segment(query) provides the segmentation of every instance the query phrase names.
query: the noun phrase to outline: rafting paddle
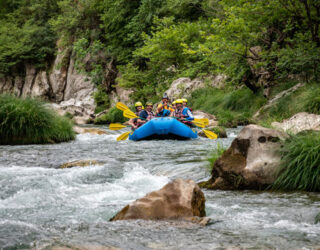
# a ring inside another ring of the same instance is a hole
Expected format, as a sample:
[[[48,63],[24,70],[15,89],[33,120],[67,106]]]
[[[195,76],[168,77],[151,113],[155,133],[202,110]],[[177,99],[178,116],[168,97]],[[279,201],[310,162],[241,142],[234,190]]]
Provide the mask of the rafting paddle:
[[[129,110],[129,109],[125,104],[121,102],[117,102],[116,107],[117,108],[122,111]]]
[[[132,132],[131,131],[127,131],[129,132],[126,132],[122,134],[118,137],[117,136],[117,141],[125,140],[130,136],[128,135]]]
[[[217,139],[218,138],[217,134],[216,134],[213,132],[208,130],[202,129],[202,130],[207,137],[207,138],[212,139]]]
[[[112,123],[109,125],[109,129],[112,130],[119,130],[127,127],[127,126],[117,123]]]
[[[138,118],[138,116],[129,109],[125,110],[124,109],[123,116],[130,119]]]

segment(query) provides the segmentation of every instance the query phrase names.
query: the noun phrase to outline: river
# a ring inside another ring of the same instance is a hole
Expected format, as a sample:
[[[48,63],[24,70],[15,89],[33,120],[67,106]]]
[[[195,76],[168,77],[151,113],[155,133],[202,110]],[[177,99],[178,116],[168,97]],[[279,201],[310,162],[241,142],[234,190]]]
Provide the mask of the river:
[[[109,131],[107,135],[80,134],[73,142],[49,145],[0,146],[0,249],[50,249],[54,246],[71,246],[78,247],[111,246],[126,249],[220,249],[235,247],[255,249],[309,249],[320,244],[320,224],[314,224],[314,219],[320,208],[320,193],[279,193],[244,191],[240,192],[220,191],[204,191],[206,198],[206,212],[213,222],[209,226],[203,227],[189,223],[179,223],[172,221],[127,221],[107,222],[111,217],[124,206],[151,191],[159,189],[174,178],[190,178],[196,181],[206,180],[210,174],[206,160],[209,154],[219,143],[226,147],[230,145],[239,130],[231,128],[228,139],[209,140],[204,138],[188,141],[147,141],[137,142],[127,141],[115,142],[120,132]],[[94,159],[102,162],[102,165],[64,169],[58,169],[59,165],[69,161],[82,159]]]

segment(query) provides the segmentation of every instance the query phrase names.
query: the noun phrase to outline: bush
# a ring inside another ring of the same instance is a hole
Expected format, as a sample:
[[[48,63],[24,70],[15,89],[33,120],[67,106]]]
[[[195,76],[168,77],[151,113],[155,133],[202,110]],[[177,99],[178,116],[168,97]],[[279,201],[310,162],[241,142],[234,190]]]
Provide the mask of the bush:
[[[201,110],[216,115],[219,121],[220,125],[228,127],[234,127],[238,125],[243,125],[248,123],[251,117],[266,101],[261,95],[257,94],[253,94],[248,88],[222,90],[218,89],[209,87],[207,88],[199,89],[193,92],[190,101],[194,110]]]
[[[208,158],[210,169],[211,171],[217,159],[219,159],[226,150],[226,148],[225,148],[219,143],[218,143],[216,148],[211,152],[209,158]]]
[[[282,161],[279,169],[278,176],[271,188],[275,190],[288,190],[311,191],[320,191],[320,133],[316,132],[304,132],[292,137],[285,141],[284,146],[281,151],[282,155]]]
[[[103,124],[118,123],[122,123],[126,121],[126,118],[123,117],[123,113],[122,111],[117,109],[116,107],[112,107],[107,113],[101,116],[94,120],[94,124]]]
[[[104,92],[103,87],[99,86],[98,85],[98,89],[94,94],[94,99],[97,106],[96,105],[95,113],[99,113],[105,110],[110,107],[110,102],[109,97],[105,91]]]
[[[0,95],[0,144],[30,144],[55,143],[67,141],[74,139],[75,135],[70,121],[68,118],[59,116],[50,109],[44,105],[44,103],[38,100],[29,98],[21,99],[8,95]]]

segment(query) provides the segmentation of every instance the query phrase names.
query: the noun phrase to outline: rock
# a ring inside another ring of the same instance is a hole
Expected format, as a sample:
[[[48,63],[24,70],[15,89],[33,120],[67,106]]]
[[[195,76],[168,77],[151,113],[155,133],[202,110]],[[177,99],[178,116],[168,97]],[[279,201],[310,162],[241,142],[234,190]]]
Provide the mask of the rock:
[[[212,127],[218,126],[218,122],[215,116],[214,115],[201,111],[197,110],[192,112],[195,118],[207,118],[209,121],[209,125],[207,126]]]
[[[87,133],[99,135],[105,134],[109,134],[107,132],[101,129],[97,128],[87,128],[76,126],[74,126],[73,129],[77,134],[83,134]]]
[[[319,131],[320,129],[320,115],[312,114],[304,112],[302,112],[296,114],[290,118],[286,120],[285,120],[281,123],[277,122],[273,122],[271,125],[276,129],[291,133],[296,134],[302,131],[309,130],[314,130]]]
[[[102,163],[95,160],[76,160],[78,161],[74,161],[62,164],[62,165],[58,167],[61,168],[66,168],[79,167],[83,167],[95,165],[102,165]]]
[[[181,219],[190,218],[196,216],[201,217],[205,217],[205,198],[203,193],[199,187],[194,181],[190,180],[175,179],[175,180],[165,185],[164,187],[157,191],[152,192],[141,198],[126,206],[112,218],[111,217],[110,221],[134,219],[154,220],[169,219]]]
[[[205,85],[203,81],[199,79],[195,78],[197,79],[191,80],[190,78],[184,77],[173,81],[170,87],[166,92],[171,100],[182,97],[185,97],[191,94],[194,90],[205,87]]]
[[[54,99],[56,102],[60,102],[64,100],[64,92],[66,85],[67,80],[69,63],[71,52],[70,50],[66,50],[64,51],[60,49],[59,49],[53,65],[52,68],[51,72],[49,75],[49,79],[54,95]]]
[[[223,127],[216,126],[218,127],[209,127],[205,128],[205,129],[213,132],[217,134],[218,136],[218,138],[227,138],[227,134],[225,128]],[[198,136],[200,136],[206,138],[207,138],[207,137],[203,131],[199,131],[201,132],[198,132]]]
[[[212,76],[208,77],[209,86],[214,87],[220,89],[224,88],[227,77],[227,76],[223,74],[218,74],[220,75]]]
[[[281,158],[278,152],[281,146],[281,140],[284,140],[287,136],[285,133],[255,125],[248,125],[241,130],[237,137],[232,143],[230,147],[215,163],[213,167],[211,179],[202,186],[212,189],[234,190],[241,189],[251,189],[260,190],[265,188],[274,182],[277,169]]]
[[[30,94],[34,97],[46,97],[46,99],[48,99],[50,92],[50,87],[48,82],[47,73],[44,71],[42,71],[37,74]]]
[[[26,64],[26,72],[25,81],[23,87],[21,96],[24,97],[31,96],[32,92],[32,88],[36,77],[37,72],[35,66],[30,64]]]
[[[50,249],[55,250],[121,250],[121,248],[119,248],[111,246],[93,245],[77,245],[71,246],[68,244],[69,245],[51,246],[50,245]],[[44,248],[47,249],[49,248]]]

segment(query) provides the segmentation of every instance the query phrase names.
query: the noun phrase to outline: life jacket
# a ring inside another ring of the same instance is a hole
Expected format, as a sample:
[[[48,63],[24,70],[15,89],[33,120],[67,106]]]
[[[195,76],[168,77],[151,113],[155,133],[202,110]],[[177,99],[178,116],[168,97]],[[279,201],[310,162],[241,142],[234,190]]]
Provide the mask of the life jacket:
[[[194,118],[192,114],[190,109],[187,107],[185,107],[184,109],[183,107],[182,114],[184,117],[185,118],[190,121],[194,120]]]
[[[183,109],[181,110],[176,109],[173,114],[173,116],[177,118],[182,119],[184,118],[183,111]]]
[[[169,111],[171,110],[164,109],[158,113],[157,116],[160,117],[164,117],[169,116],[171,112]]]
[[[162,102],[158,105],[157,109],[158,108],[163,106],[165,110],[169,110],[170,112],[174,112],[174,110],[171,105],[167,103],[165,106]]]
[[[150,112],[146,110],[146,111],[148,115],[147,120],[150,120],[156,116],[154,114],[153,111],[150,111]]]

